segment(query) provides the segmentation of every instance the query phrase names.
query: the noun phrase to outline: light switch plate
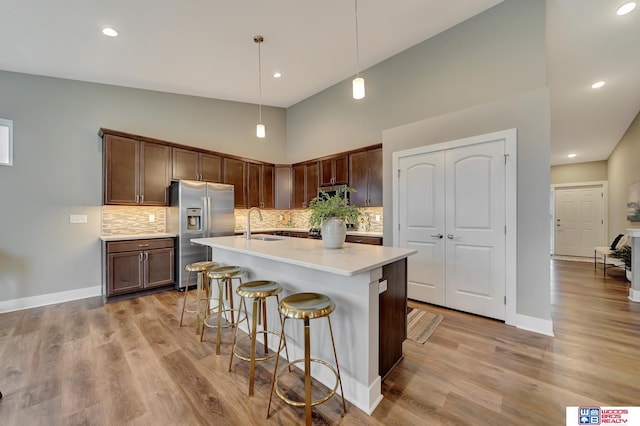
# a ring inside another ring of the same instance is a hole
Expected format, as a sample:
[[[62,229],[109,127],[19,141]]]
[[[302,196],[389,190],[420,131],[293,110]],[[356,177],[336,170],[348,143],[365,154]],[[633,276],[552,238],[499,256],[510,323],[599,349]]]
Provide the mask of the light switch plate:
[[[70,215],[69,218],[69,223],[74,224],[78,224],[87,223],[87,215]]]
[[[155,222],[155,215],[153,214],[149,214],[148,217],[148,221],[152,223],[153,222]]]

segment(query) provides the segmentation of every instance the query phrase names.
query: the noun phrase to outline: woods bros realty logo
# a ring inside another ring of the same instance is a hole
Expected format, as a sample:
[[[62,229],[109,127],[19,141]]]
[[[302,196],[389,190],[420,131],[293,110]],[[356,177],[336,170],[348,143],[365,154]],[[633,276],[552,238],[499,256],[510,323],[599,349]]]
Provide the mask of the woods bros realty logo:
[[[602,407],[583,406],[579,407],[566,407],[566,426],[585,425],[623,424],[636,426],[640,425],[640,407]]]

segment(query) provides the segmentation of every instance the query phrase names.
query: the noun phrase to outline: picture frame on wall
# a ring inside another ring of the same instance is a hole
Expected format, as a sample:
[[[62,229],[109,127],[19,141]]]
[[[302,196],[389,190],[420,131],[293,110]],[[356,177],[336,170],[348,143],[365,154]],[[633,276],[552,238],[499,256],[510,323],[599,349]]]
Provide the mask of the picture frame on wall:
[[[636,222],[640,221],[640,181],[628,185],[627,210],[627,220],[631,222]]]
[[[8,119],[0,118],[0,165],[9,166],[13,166],[13,121]]]

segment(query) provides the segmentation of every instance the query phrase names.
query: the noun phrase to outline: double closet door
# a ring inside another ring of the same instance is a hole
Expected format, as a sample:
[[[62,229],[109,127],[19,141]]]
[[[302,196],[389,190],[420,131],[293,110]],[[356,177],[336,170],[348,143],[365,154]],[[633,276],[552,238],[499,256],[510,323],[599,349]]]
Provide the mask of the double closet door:
[[[400,246],[417,250],[417,254],[408,257],[408,298],[503,320],[505,316],[505,141],[498,140],[450,149],[416,154],[400,157],[398,163],[398,242]]]

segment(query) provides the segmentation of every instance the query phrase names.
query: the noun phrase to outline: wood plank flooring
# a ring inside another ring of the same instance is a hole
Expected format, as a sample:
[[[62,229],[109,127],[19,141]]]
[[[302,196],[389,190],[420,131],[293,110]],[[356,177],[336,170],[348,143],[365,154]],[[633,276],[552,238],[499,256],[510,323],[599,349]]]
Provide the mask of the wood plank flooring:
[[[265,419],[274,359],[257,366],[255,397],[248,398],[248,365],[238,360],[228,373],[230,333],[223,334],[222,355],[215,356],[213,331],[207,331],[205,342],[200,343],[191,326],[178,327],[181,294],[172,291],[104,305],[98,297],[0,315],[0,389],[5,397],[0,400],[0,425],[302,425],[305,410],[289,407],[276,398],[270,420]],[[406,340],[403,350],[404,358],[383,383],[384,399],[371,417],[348,404],[348,413],[343,418],[338,397],[314,408],[314,424],[371,425],[563,425],[566,405],[640,406],[640,304],[628,301],[628,283],[613,269],[605,277],[589,263],[551,260],[551,293],[555,338],[512,328],[493,320],[414,302],[410,306],[443,314],[444,320],[424,346]]]

